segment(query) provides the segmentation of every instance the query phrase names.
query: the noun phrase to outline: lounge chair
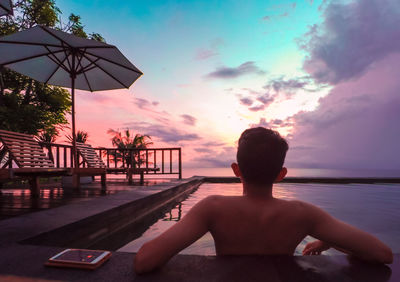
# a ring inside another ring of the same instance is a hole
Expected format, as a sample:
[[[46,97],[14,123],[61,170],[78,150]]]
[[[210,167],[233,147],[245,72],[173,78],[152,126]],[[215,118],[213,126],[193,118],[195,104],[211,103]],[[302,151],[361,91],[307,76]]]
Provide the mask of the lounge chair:
[[[106,168],[107,173],[117,173],[121,172],[127,174],[129,184],[132,184],[133,180],[132,177],[133,174],[140,174],[140,184],[143,185],[144,183],[144,174],[150,172],[155,172],[161,170],[158,168],[107,168],[103,161],[97,154],[92,146],[88,144],[77,142],[77,148],[78,154],[82,157],[84,166],[85,164],[89,168]]]
[[[0,130],[0,141],[2,144],[0,151],[0,161],[5,160],[4,163],[0,169],[0,180],[11,180],[17,177],[28,179],[30,186],[31,192],[33,196],[38,196],[40,192],[39,177],[48,177],[68,175],[72,173],[71,169],[65,168],[55,168],[53,163],[46,155],[43,150],[33,136],[25,134],[2,130]],[[19,168],[12,168],[13,161]],[[5,158],[8,152],[8,159]]]

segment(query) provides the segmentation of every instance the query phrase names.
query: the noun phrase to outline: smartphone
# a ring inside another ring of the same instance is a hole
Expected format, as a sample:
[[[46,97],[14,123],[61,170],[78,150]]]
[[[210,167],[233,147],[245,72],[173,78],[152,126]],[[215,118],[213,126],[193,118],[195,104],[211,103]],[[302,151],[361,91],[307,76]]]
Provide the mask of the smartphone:
[[[67,249],[63,251],[48,259],[46,265],[50,266],[69,267],[81,268],[90,269],[94,269],[98,267],[106,261],[111,256],[111,252],[107,251],[99,250],[73,249]]]

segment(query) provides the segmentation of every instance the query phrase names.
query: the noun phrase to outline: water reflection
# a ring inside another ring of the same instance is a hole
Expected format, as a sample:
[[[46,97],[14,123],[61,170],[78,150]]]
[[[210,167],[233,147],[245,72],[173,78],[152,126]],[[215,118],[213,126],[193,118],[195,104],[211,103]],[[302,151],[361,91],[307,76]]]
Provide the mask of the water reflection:
[[[83,188],[79,190],[72,190],[74,189],[65,190],[60,187],[48,187],[40,189],[39,197],[32,197],[30,189],[2,189],[0,195],[0,219],[4,219],[20,215],[27,213],[56,207],[70,203],[83,200],[84,198],[93,197],[99,197],[104,195],[108,195],[116,193],[118,189],[111,189],[107,191],[103,191],[98,188]]]
[[[176,207],[172,209],[166,214],[162,220],[165,221],[179,221],[181,219],[182,215],[182,203],[179,203]],[[177,212],[177,216],[175,217],[172,215]]]
[[[328,184],[291,184],[279,184],[274,187],[274,197],[290,200],[296,199],[311,203],[320,207],[339,219],[349,223],[361,229],[371,233],[389,245],[395,253],[400,252],[400,215],[398,211],[398,204],[400,200],[400,184],[383,184],[379,185],[355,184],[338,185]],[[205,197],[216,194],[233,196],[242,194],[242,187],[240,183],[230,184],[216,184],[206,183],[179,205],[164,215],[163,219],[152,225],[142,236],[119,249],[120,251],[137,252],[143,243],[157,236],[174,224],[174,222],[186,214],[188,210]],[[207,233],[195,243],[181,252],[186,254],[215,255],[214,244],[211,234]],[[314,238],[307,236],[299,245],[294,253],[299,256],[305,245]],[[329,250],[326,254],[338,254],[337,250]]]

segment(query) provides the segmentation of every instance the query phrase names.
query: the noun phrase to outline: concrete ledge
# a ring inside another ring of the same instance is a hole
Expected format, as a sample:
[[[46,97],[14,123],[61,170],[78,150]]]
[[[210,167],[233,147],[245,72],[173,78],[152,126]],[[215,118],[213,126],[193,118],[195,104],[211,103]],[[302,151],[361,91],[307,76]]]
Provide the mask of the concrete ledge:
[[[204,178],[192,178],[185,180],[173,181],[152,186],[142,187],[128,191],[123,191],[106,197],[90,198],[71,204],[0,221],[0,246],[21,241],[31,244],[43,244],[57,246],[80,247],[90,247],[94,243],[131,224],[137,222],[139,226],[142,220],[154,213],[160,211],[184,197],[198,187],[202,182]]]
[[[127,203],[118,203],[113,207],[107,210],[53,230],[23,241],[23,243],[38,245],[55,246],[61,246],[79,248],[100,248],[104,241],[112,242],[111,238],[113,234],[117,233],[127,227],[135,229],[135,227],[144,231],[143,228],[148,226],[147,221],[155,220],[165,212],[173,207],[177,202],[181,201],[186,197],[202,183],[202,179],[193,179],[184,183],[176,185],[172,187],[164,187],[168,189],[156,190],[144,197],[133,199]],[[147,193],[152,188],[145,187]],[[108,250],[111,248],[104,243]]]
[[[5,281],[5,277],[13,276],[14,279],[29,278],[33,281],[38,281],[33,279],[59,280],[66,281],[145,281],[240,281],[299,282],[326,281],[333,282],[342,281],[349,282],[356,281],[371,282],[400,282],[400,255],[396,255],[393,264],[389,266],[369,264],[355,260],[350,260],[345,256],[276,256],[238,256],[222,257],[177,255],[167,265],[155,272],[138,276],[133,272],[133,262],[134,254],[119,252],[114,252],[110,260],[98,269],[93,271],[85,270],[56,268],[44,267],[44,263],[50,257],[63,249],[61,248],[24,245],[13,245],[1,248],[2,254],[0,258],[0,281]]]

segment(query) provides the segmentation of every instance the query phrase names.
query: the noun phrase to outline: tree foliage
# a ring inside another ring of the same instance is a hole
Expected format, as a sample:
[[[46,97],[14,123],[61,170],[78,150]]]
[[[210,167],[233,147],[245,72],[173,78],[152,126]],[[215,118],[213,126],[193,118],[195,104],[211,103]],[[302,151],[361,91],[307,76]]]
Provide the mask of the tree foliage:
[[[124,130],[126,131],[121,132],[117,130],[110,129],[106,132],[112,136],[111,141],[112,141],[112,145],[118,148],[118,151],[114,152],[115,154],[115,159],[120,160],[125,162],[128,166],[135,167],[142,164],[144,159],[144,153],[139,150],[134,149],[146,149],[148,146],[153,144],[149,135],[135,134],[131,133],[129,129]]]
[[[49,134],[53,134],[53,138],[57,136],[59,126],[68,123],[66,116],[70,111],[71,105],[71,100],[69,92],[62,88],[48,85],[36,81],[10,70],[3,68],[1,74],[2,81],[0,92],[0,129],[8,130],[31,134],[38,134],[39,132]],[[81,37],[88,38],[104,42],[104,39],[99,34],[95,33],[87,34],[84,30],[80,16],[73,14],[70,15],[66,24],[63,24],[60,17],[62,13],[55,3],[55,0],[18,0],[14,2],[14,17],[9,16],[0,18],[0,36],[11,34],[34,26],[38,24],[47,26],[65,31]]]
[[[76,142],[85,143],[88,141],[89,133],[81,130],[78,130],[76,133]],[[67,135],[66,137],[71,144],[73,143],[73,139],[72,135]]]
[[[118,130],[109,129],[106,133],[113,135],[112,140],[111,138],[112,144],[112,145],[117,147],[119,149],[142,149],[147,148],[147,146],[152,144],[154,143],[150,141],[151,139],[152,138],[148,135],[135,134],[133,138],[133,135],[128,128],[125,131],[121,132]]]

